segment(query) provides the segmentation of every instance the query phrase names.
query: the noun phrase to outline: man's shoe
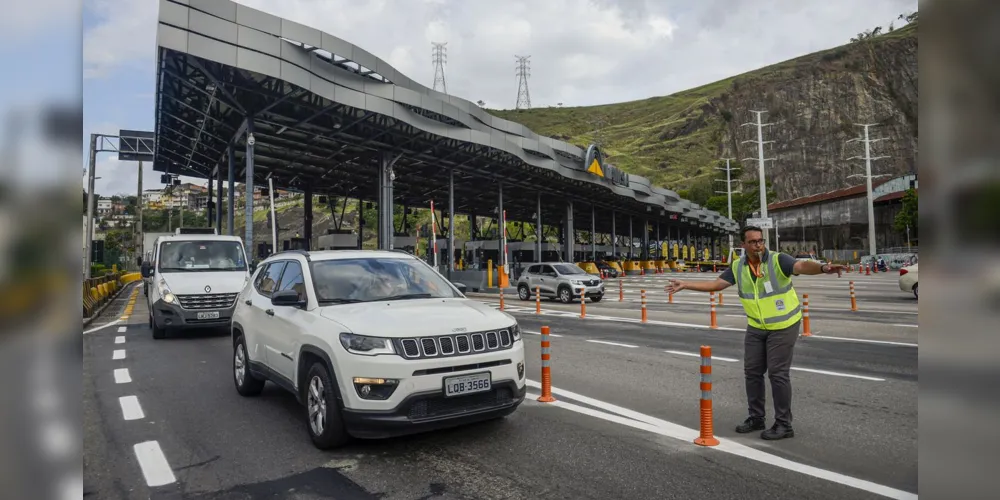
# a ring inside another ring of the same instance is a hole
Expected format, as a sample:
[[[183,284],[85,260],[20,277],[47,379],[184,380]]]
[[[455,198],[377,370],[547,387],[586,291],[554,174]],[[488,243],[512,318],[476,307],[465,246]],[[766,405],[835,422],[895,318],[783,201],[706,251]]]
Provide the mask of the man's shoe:
[[[761,417],[748,417],[744,422],[736,427],[736,432],[741,433],[747,433],[752,432],[757,430],[761,430],[765,429],[765,419]]]
[[[761,433],[761,438],[767,440],[776,440],[794,437],[794,430],[789,426],[779,423],[775,423],[771,428]]]

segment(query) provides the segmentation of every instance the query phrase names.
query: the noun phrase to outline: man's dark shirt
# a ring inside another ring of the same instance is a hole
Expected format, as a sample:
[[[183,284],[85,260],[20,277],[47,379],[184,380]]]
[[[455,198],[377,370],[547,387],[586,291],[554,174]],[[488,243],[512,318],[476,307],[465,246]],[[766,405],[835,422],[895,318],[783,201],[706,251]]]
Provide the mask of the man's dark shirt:
[[[792,276],[795,264],[797,259],[785,253],[779,253],[778,263],[782,272],[788,276]],[[732,267],[728,267],[719,277],[719,278],[731,284],[735,284],[735,279]],[[763,258],[765,259],[769,258],[768,254],[765,254]]]

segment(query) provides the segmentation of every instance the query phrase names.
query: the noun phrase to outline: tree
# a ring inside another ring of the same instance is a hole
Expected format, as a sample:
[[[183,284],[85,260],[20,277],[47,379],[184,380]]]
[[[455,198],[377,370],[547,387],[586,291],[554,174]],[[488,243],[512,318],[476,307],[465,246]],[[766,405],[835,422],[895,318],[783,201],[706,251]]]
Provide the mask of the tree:
[[[918,197],[917,192],[913,189],[908,189],[905,193],[902,199],[902,208],[897,214],[894,221],[894,228],[901,233],[905,234],[908,228],[911,236],[916,236],[918,224]]]

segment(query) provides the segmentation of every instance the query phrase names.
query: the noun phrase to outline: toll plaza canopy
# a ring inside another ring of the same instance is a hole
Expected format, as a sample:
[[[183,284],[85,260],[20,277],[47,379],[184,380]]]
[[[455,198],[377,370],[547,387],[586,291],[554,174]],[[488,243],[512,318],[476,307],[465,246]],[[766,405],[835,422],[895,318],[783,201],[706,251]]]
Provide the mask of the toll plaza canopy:
[[[583,148],[534,133],[522,125],[491,115],[472,102],[423,87],[367,51],[329,34],[226,0],[159,0],[154,168],[165,173],[217,180],[218,194],[227,175],[231,190],[239,180],[251,194],[255,185],[267,187],[269,177],[275,188],[319,195],[345,196],[379,203],[379,248],[391,248],[393,204],[426,209],[431,202],[456,213],[491,218],[505,211],[507,221],[539,222],[561,227],[568,255],[573,256],[574,229],[609,234],[617,242],[622,235],[646,237],[652,228],[657,239],[711,238],[738,230],[736,222],[682,199],[672,190],[655,187],[645,178],[624,173],[606,162],[598,146]],[[229,229],[233,227],[233,198],[229,197]],[[311,196],[306,196],[306,220],[311,220]],[[252,241],[252,224],[246,224],[248,243]],[[221,227],[220,211],[216,211],[216,223]],[[254,197],[244,196],[250,208]]]

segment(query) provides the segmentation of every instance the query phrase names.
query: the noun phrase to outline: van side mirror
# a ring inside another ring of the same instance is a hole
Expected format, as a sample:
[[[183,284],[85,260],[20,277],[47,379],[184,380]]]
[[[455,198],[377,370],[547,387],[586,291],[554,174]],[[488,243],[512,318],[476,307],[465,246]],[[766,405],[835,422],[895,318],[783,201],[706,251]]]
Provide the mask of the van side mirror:
[[[152,277],[153,271],[150,261],[144,261],[141,265],[141,275],[145,278]]]

